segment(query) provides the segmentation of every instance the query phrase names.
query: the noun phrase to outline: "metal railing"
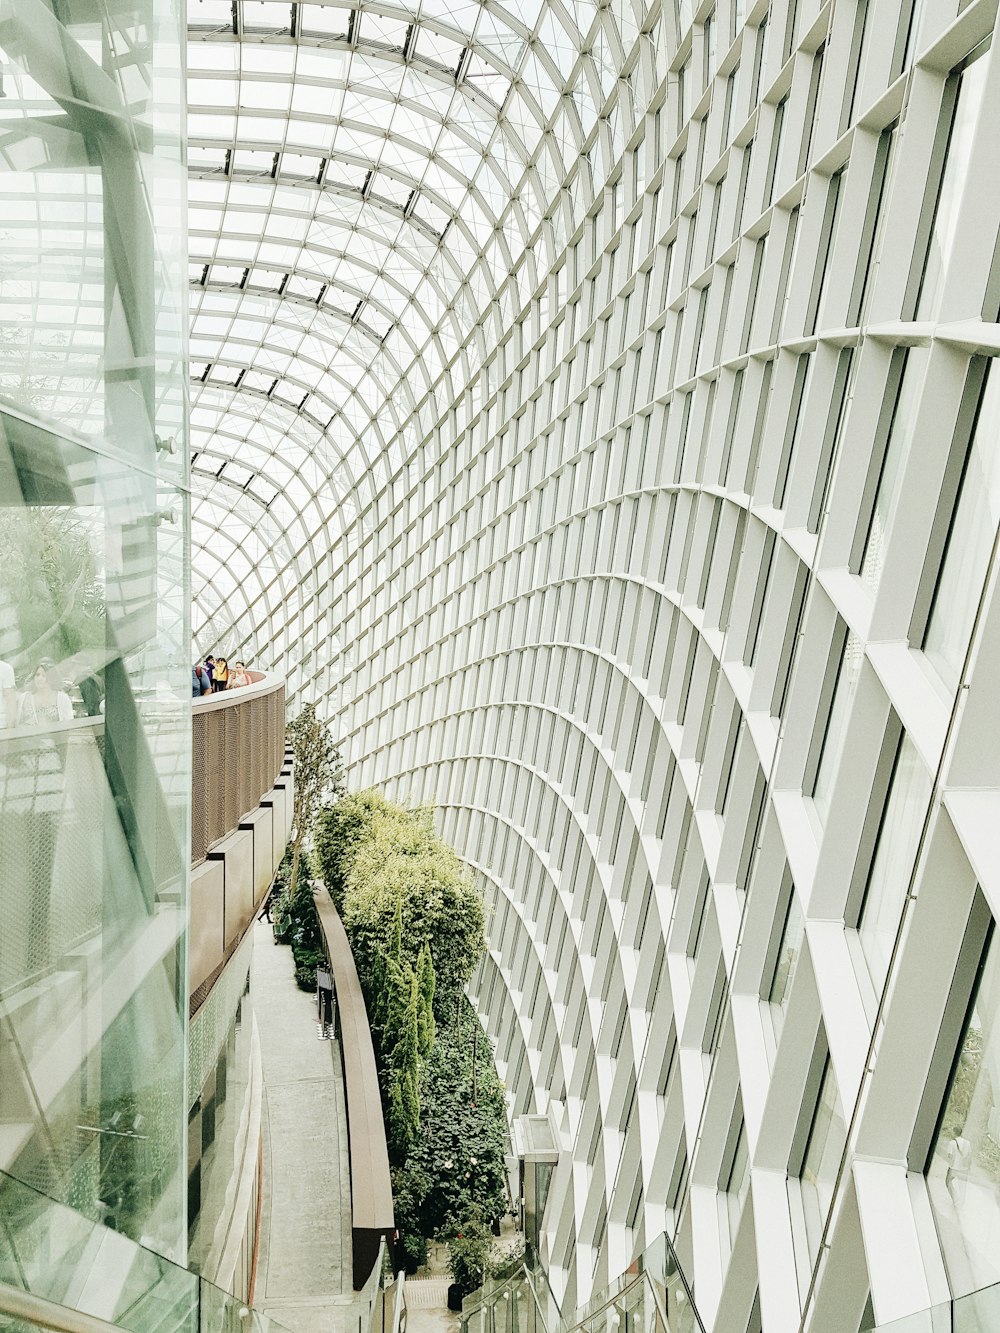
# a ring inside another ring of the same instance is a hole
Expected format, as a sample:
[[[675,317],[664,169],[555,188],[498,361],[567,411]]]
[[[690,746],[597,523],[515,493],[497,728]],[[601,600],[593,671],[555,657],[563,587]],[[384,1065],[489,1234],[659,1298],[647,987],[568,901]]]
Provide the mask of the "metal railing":
[[[43,1330],[47,1333],[120,1333],[120,1326],[42,1298],[23,1289],[0,1283],[0,1315],[18,1320],[29,1328]]]
[[[461,1333],[705,1333],[692,1294],[668,1237],[661,1235],[645,1250],[623,1275],[572,1312],[561,1312],[542,1268],[527,1268],[522,1262],[511,1274],[492,1279],[462,1302]]]
[[[563,1319],[559,1333],[578,1330],[582,1333],[597,1333],[599,1329],[616,1328],[622,1333],[638,1333],[642,1330],[655,1329],[663,1333],[704,1333],[704,1328],[696,1308],[693,1295],[672,1245],[665,1234],[660,1234],[622,1275],[576,1310],[571,1319]]]
[[[260,680],[241,688],[192,700],[192,866],[203,860],[209,848],[234,830],[243,816],[257,807],[262,797],[272,788],[283,766],[285,751],[285,687],[283,678],[262,675]]]

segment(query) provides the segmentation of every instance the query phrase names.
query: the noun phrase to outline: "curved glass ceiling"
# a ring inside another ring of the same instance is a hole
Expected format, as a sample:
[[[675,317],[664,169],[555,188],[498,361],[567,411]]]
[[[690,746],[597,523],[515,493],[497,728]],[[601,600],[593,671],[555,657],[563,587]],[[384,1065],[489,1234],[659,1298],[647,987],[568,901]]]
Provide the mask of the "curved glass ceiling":
[[[194,588],[196,636],[235,626],[248,650],[268,644],[265,622],[273,608],[317,582],[327,549],[378,493],[417,444],[416,407],[460,352],[463,384],[487,350],[471,336],[491,309],[595,127],[599,110],[622,85],[602,150],[610,165],[634,122],[641,69],[622,74],[645,11],[625,0],[601,8],[590,0],[528,0],[364,6],[248,0],[189,0],[189,120]]]

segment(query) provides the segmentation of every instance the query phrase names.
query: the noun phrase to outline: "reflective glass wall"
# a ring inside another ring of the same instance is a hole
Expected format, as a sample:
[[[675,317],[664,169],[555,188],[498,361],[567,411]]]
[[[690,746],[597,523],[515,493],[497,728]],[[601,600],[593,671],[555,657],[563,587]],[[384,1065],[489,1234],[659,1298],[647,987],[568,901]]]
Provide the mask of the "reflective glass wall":
[[[179,1261],[185,1258],[184,1075],[187,997],[184,940],[190,838],[189,575],[187,536],[185,201],[181,27],[171,0],[127,0],[99,7],[82,0],[11,0],[0,34],[0,923],[0,1168]]]

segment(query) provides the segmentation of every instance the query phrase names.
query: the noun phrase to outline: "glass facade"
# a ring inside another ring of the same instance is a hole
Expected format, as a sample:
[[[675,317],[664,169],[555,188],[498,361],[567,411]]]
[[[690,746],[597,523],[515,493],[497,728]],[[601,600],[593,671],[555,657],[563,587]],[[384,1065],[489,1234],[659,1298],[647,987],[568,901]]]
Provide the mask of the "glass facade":
[[[973,883],[995,877],[997,619],[992,380],[1000,274],[994,132],[998,111],[995,12],[956,0],[578,3],[346,9],[193,3],[192,107],[198,107],[191,278],[194,295],[196,625],[233,627],[233,638],[329,711],[351,784],[437,805],[442,831],[479,875],[489,912],[489,948],[470,990],[495,1044],[512,1114],[551,1114],[562,1144],[537,1249],[567,1312],[609,1283],[664,1229],[675,1241],[707,1328],[853,1329],[947,1296],[923,1166],[958,1034],[942,1027]],[[747,1140],[733,1176],[731,1126],[739,1097]],[[829,1048],[821,1094],[813,1059],[820,1031]]]
[[[0,302],[0,684],[3,696],[0,738],[0,1028],[2,1032],[0,1167],[32,1187],[182,1263],[186,1256],[185,1081],[187,1003],[184,937],[190,852],[189,610],[187,396],[187,294],[181,283],[186,249],[183,52],[179,10],[170,3],[134,0],[110,8],[14,0],[0,26]]]
[[[1000,947],[994,930],[961,1040],[927,1172],[928,1188],[953,1294],[960,1296],[1000,1282],[1000,1036]]]
[[[437,805],[442,831],[480,876],[490,945],[472,984],[515,1114],[550,1115],[560,1146],[536,1245],[556,1297],[571,1311],[670,1235],[712,1329],[846,1329],[889,1322],[994,1277],[993,959],[976,990],[962,972],[1000,910],[996,680],[1000,678],[997,324],[1000,284],[995,7],[961,0],[715,0],[521,0],[342,7],[305,0],[192,0],[189,13],[190,265],[186,292],[181,65],[176,13],[17,0],[2,12],[0,341],[0,704],[3,723],[0,1166],[170,1256],[184,1257],[186,1204],[214,1191],[230,1012],[194,1028],[191,1161],[185,1163],[185,913],[189,839],[188,602],[203,651],[224,642],[329,712],[351,784]],[[190,299],[193,405],[186,435],[185,327]],[[186,551],[189,465],[194,574]]]
[[[288,1333],[281,1324],[179,1265],[59,1203],[0,1172],[0,1282],[53,1302],[60,1317],[59,1328],[66,1328],[64,1307],[83,1312],[129,1333]],[[0,1315],[4,1333],[33,1333],[49,1324],[22,1322]],[[370,1327],[369,1303],[359,1302],[360,1319],[354,1321],[358,1327]]]
[[[1000,518],[1000,450],[996,447],[1000,434],[1000,376],[990,368],[981,394],[972,434],[962,466],[961,481],[949,527],[932,609],[923,646],[928,660],[951,690],[959,678],[989,565]]]

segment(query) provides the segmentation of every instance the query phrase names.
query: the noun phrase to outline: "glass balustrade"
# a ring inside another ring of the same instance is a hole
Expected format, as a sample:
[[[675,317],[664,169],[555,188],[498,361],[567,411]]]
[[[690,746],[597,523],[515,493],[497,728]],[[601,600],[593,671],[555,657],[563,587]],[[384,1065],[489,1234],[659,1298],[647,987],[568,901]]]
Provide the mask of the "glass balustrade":
[[[265,1333],[284,1333],[281,1325],[203,1279],[106,1226],[89,1218],[0,1172],[0,1283],[21,1289],[65,1307],[91,1315],[130,1333]],[[365,1317],[360,1327],[371,1328],[375,1291],[364,1292],[357,1305]],[[5,1316],[0,1298],[0,1328],[6,1333],[39,1326]]]
[[[1000,1284],[995,1284],[899,1319],[878,1325],[872,1333],[993,1333],[1000,1328]]]
[[[573,1312],[561,1312],[542,1268],[528,1268],[522,1263],[508,1273],[495,1277],[463,1301],[461,1333],[590,1333],[705,1333],[693,1297],[668,1238],[663,1234],[638,1257],[624,1274]]]

